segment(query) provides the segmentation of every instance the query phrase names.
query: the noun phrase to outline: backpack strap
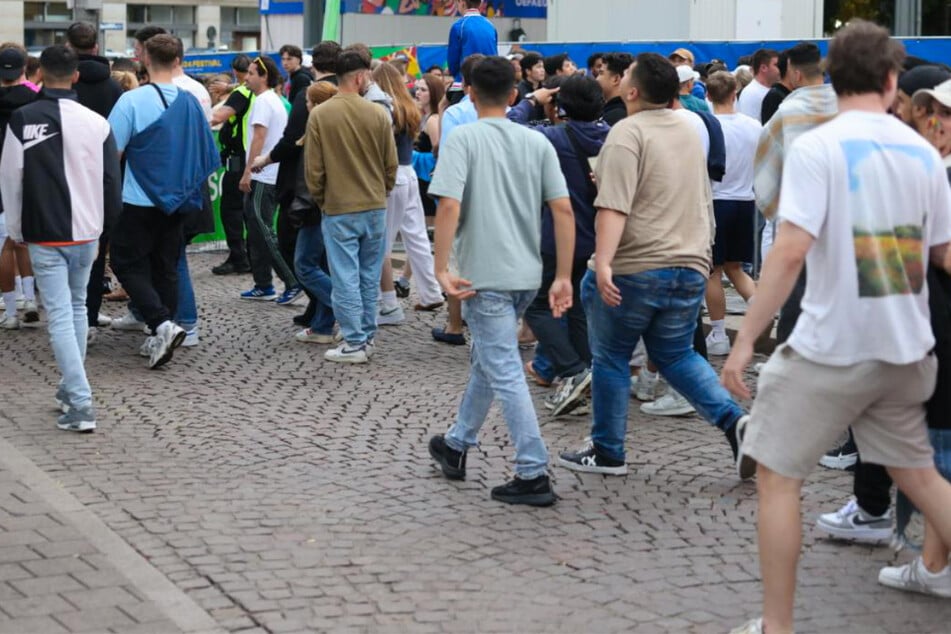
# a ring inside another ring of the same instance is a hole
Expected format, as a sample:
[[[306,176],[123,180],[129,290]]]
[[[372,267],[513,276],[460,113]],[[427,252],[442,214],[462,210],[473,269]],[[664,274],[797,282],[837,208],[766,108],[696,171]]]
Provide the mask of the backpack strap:
[[[162,91],[158,85],[154,83],[149,84],[156,90],[165,109],[167,110],[169,106],[165,97]]]

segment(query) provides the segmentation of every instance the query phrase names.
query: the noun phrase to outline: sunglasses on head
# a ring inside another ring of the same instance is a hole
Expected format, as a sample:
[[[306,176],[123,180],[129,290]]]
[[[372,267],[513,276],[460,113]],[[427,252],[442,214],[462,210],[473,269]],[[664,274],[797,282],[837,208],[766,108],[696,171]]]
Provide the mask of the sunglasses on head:
[[[258,64],[259,68],[265,77],[268,73],[267,68],[261,57],[257,57],[256,59],[255,57],[254,63]]]

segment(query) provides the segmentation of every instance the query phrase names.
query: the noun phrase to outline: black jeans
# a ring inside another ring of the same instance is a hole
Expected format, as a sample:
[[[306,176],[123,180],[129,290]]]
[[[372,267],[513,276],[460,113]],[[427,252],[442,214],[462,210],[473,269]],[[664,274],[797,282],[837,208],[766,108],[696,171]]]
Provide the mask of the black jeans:
[[[526,310],[524,318],[552,363],[555,375],[559,377],[574,376],[591,365],[591,354],[588,340],[586,315],[580,297],[581,281],[587,270],[587,259],[573,261],[571,276],[573,291],[573,304],[564,317],[564,321],[555,318],[550,309],[548,296],[551,285],[555,277],[557,264],[555,255],[542,254],[543,269],[542,278],[542,285],[535,298]]]
[[[245,263],[248,257],[245,236],[244,205],[244,193],[240,191],[239,184],[242,174],[238,172],[226,171],[222,177],[221,184],[220,215],[229,251],[229,261],[236,263]]]
[[[244,212],[248,231],[248,242],[251,268],[255,286],[259,288],[269,288],[272,284],[272,266],[279,277],[287,287],[297,286],[297,280],[280,251],[274,229],[274,216],[276,208],[276,186],[252,180],[250,194],[246,196]]]
[[[863,463],[860,457],[855,466],[854,479],[854,492],[858,505],[868,514],[880,516],[887,512],[891,504],[891,492],[892,480],[884,466],[873,464]]]
[[[284,261],[292,265],[295,261],[296,246],[299,229],[290,219],[288,213],[282,208],[277,211],[277,241],[279,250]]]
[[[777,328],[777,345],[786,342],[791,334],[801,313],[801,304],[806,287],[807,275],[804,267],[789,297],[781,308]]]
[[[167,215],[155,207],[143,207],[125,204],[112,234],[110,251],[113,269],[136,308],[140,313],[153,333],[160,324],[174,318],[178,303],[178,261],[184,245],[183,228],[184,215],[178,214]]]
[[[87,286],[87,292],[86,301],[88,324],[89,327],[98,327],[98,318],[102,303],[102,298],[103,294],[102,289],[105,272],[106,257],[108,252],[109,238],[104,232],[99,239],[99,248],[97,257],[93,264]]]

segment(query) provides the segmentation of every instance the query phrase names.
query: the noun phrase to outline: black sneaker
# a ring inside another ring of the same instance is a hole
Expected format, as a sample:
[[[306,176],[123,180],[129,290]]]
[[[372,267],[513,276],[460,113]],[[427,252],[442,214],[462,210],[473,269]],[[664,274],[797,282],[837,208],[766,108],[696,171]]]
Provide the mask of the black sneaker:
[[[398,298],[407,298],[410,293],[410,287],[409,283],[405,283],[398,279],[394,281],[394,289]]]
[[[749,414],[744,414],[737,421],[734,426],[726,430],[725,433],[732,449],[738,477],[742,480],[750,480],[756,473],[757,464],[755,460],[741,452],[742,443],[746,432],[746,426],[750,420]]]
[[[839,439],[834,448],[829,451],[820,459],[819,464],[830,469],[853,471],[858,459],[858,451],[850,429],[848,434]]]
[[[213,267],[212,274],[221,276],[235,274],[241,274],[250,272],[250,264],[246,261],[233,262],[230,258],[218,266]]]
[[[614,460],[601,454],[590,440],[582,449],[576,452],[564,452],[559,455],[559,464],[564,467],[575,471],[589,473],[598,473],[608,475],[627,475],[626,462]]]
[[[453,449],[446,444],[445,439],[443,435],[436,435],[431,438],[429,444],[429,452],[431,456],[439,465],[445,477],[451,480],[464,480],[466,468],[466,452],[461,452]]]
[[[292,320],[294,324],[298,326],[305,327],[309,326],[311,320],[307,318],[306,312],[301,314],[294,316]]]
[[[520,504],[543,507],[553,505],[556,499],[548,475],[542,475],[533,479],[527,480],[516,477],[507,483],[492,489],[491,498],[498,501],[510,504]]]

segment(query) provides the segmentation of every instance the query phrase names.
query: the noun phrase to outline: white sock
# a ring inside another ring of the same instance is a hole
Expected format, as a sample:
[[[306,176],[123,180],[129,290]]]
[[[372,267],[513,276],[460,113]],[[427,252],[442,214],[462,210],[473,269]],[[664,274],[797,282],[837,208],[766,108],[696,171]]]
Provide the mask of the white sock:
[[[22,289],[23,295],[26,301],[35,301],[35,291],[34,276],[26,276],[22,278]]]
[[[409,284],[409,280],[405,277],[401,275],[398,280],[400,285],[403,286],[408,286]]]
[[[4,292],[3,297],[5,304],[5,317],[11,317],[15,318],[17,315],[16,298],[17,294],[15,290],[8,292]]]
[[[711,325],[712,329],[711,332],[714,339],[722,339],[726,338],[725,327],[725,320],[711,320]]]
[[[395,290],[393,291],[387,291],[381,292],[381,297],[383,306],[385,310],[391,310],[399,306]]]
[[[23,297],[23,291],[22,278],[18,274],[15,278],[15,291],[17,297]]]

